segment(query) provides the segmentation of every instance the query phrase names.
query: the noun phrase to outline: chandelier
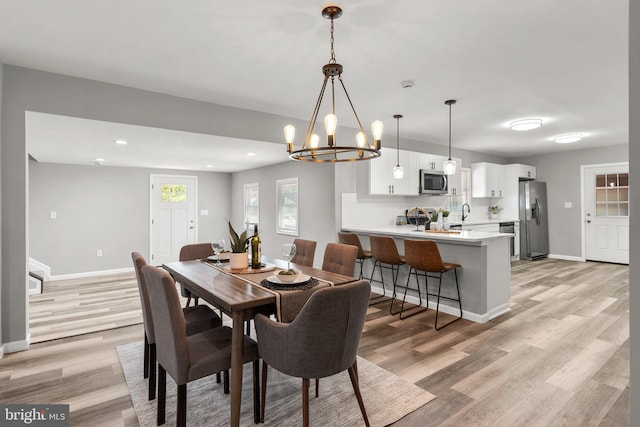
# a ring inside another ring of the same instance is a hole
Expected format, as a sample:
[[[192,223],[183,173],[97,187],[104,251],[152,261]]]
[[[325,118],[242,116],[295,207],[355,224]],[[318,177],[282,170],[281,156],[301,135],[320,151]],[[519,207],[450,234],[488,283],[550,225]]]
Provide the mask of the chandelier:
[[[374,141],[371,145],[365,132],[342,79],[343,66],[336,62],[334,48],[334,20],[342,16],[342,9],[334,5],[328,5],[322,11],[322,16],[331,20],[330,41],[330,51],[331,57],[329,63],[323,66],[324,81],[306,132],[302,147],[294,151],[293,143],[295,132],[294,126],[290,125],[285,126],[284,131],[289,157],[294,160],[314,162],[339,162],[367,160],[381,156],[381,141],[383,126],[381,121],[374,121],[371,126]],[[337,118],[335,111],[335,83],[336,77],[344,91],[347,100],[356,119],[359,130],[356,136],[354,145],[343,145],[338,143],[336,138]],[[321,146],[319,136],[314,131],[317,118],[329,79],[331,84],[331,112],[324,117],[327,139],[326,145]]]

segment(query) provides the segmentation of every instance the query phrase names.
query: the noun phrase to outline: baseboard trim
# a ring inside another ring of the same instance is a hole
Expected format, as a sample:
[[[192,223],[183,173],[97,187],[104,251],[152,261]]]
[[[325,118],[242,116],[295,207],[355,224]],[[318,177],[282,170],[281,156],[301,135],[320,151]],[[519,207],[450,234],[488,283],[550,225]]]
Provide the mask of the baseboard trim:
[[[29,261],[30,271],[42,271],[44,274],[44,279],[48,281],[51,274],[51,270],[49,266],[42,263],[32,258],[29,258]],[[33,269],[30,268],[33,267]]]
[[[30,332],[25,340],[15,341],[6,343],[1,346],[0,352],[5,353],[12,353],[21,351],[28,350],[30,343]]]
[[[586,259],[582,257],[553,254],[548,254],[548,258],[564,260],[572,261],[585,262],[586,262]]]
[[[510,311],[509,303],[505,303],[505,304],[498,306],[486,313],[482,314],[468,311],[463,309],[462,314],[463,318],[478,323],[485,323],[509,311]],[[458,307],[448,305],[446,300],[441,300],[439,310],[444,313],[455,316],[459,316],[460,312]],[[418,305],[420,301],[419,301],[418,297],[409,295],[405,298],[407,302]],[[435,310],[436,298],[429,298],[429,306]],[[382,294],[383,289],[380,287],[372,286],[372,292]],[[424,301],[423,302],[422,306],[425,306]]]
[[[55,281],[72,279],[108,275],[118,274],[131,272],[135,271],[133,267],[128,267],[125,268],[97,271],[76,273],[60,275],[50,276],[48,281]]]

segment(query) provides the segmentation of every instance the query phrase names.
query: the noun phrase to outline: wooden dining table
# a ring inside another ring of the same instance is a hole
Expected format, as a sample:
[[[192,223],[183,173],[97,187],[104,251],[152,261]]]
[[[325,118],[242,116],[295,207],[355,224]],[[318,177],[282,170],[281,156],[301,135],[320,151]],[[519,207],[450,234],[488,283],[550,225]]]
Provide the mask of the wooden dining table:
[[[258,285],[237,276],[233,270],[226,271],[215,268],[200,260],[166,263],[162,267],[169,272],[177,282],[232,318],[231,382],[231,394],[230,425],[234,427],[239,426],[242,394],[244,322],[253,318],[258,313],[269,315],[276,313],[276,297],[274,293]],[[291,263],[291,268],[317,279],[337,285],[349,283],[357,280],[357,278],[333,273],[319,269]],[[262,256],[263,262],[273,265],[280,269],[287,269],[289,264],[285,261]]]

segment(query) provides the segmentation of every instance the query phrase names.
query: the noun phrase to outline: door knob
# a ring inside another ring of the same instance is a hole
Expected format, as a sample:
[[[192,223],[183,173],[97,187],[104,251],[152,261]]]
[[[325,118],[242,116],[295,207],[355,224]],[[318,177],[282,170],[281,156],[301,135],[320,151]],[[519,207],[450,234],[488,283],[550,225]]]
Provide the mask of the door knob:
[[[589,219],[586,220],[587,223],[591,223],[591,220]]]
[[[194,226],[190,226],[189,229],[194,229]]]

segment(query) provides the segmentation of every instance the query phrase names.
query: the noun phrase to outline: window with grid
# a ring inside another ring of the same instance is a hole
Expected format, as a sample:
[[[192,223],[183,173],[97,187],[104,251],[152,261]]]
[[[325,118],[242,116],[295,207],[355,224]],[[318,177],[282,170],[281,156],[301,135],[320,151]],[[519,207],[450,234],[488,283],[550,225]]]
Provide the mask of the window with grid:
[[[629,217],[629,180],[628,173],[615,173],[611,174],[597,174],[595,183],[596,189],[596,216],[603,217]]]

